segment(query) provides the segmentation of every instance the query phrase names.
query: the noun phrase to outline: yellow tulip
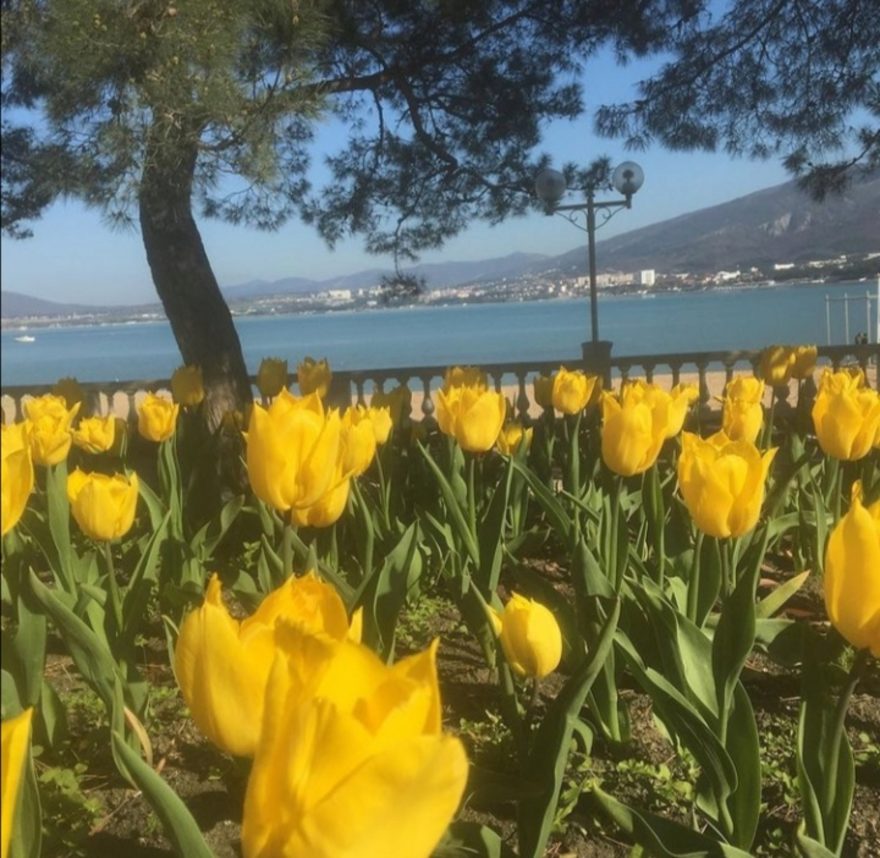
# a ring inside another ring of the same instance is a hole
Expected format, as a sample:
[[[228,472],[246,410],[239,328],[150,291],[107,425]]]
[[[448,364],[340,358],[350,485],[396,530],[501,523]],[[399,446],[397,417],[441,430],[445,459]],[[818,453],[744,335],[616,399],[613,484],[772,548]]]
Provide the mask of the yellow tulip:
[[[756,526],[764,497],[767,476],[776,451],[776,447],[762,454],[753,443],[745,441],[731,441],[722,431],[705,440],[694,434],[686,432],[682,436],[682,450],[678,464],[678,481],[680,492],[691,515],[698,528],[708,535],[720,538],[742,535]]]
[[[589,376],[580,370],[570,371],[563,367],[554,375],[551,395],[553,407],[564,414],[578,414],[589,404],[598,384],[601,384],[597,376]]]
[[[722,421],[722,429],[730,440],[741,440],[754,444],[763,426],[764,416],[762,402],[765,386],[763,381],[754,377],[738,376],[728,383],[723,400]]]
[[[852,506],[830,534],[826,551],[824,573],[824,594],[827,613],[834,627],[857,649],[868,648],[875,657],[880,657],[880,500],[865,508],[861,498],[861,485],[858,481],[853,488]]]
[[[542,374],[534,376],[533,382],[534,402],[545,410],[552,408],[553,404],[552,400],[553,386],[553,377]]]
[[[162,442],[168,439],[174,434],[179,410],[179,405],[149,392],[138,408],[138,430],[141,436],[148,440],[155,442]]]
[[[802,345],[794,347],[794,359],[791,372],[792,378],[799,379],[804,379],[811,376],[815,369],[818,354],[816,345]]]
[[[360,622],[349,624],[344,604],[334,589],[311,573],[301,577],[292,577],[266,597],[253,615],[242,621],[233,618],[224,606],[219,578],[214,574],[209,581],[204,604],[186,615],[182,623],[174,655],[175,676],[195,724],[208,739],[223,750],[238,756],[252,756],[256,749],[262,722],[265,692],[276,649],[274,626],[279,619],[294,623],[306,635],[340,641],[353,635]]]
[[[441,389],[437,395],[437,418],[439,427],[443,433],[453,436],[464,450],[472,452],[485,452],[491,449],[495,443],[503,425],[506,414],[507,404],[502,393],[474,387],[462,387],[452,387],[448,393]]]
[[[0,827],[0,858],[7,858],[15,824],[16,809],[30,741],[31,722],[34,708],[27,708],[14,717],[4,720],[0,726],[0,773]]]
[[[397,426],[402,419],[409,417],[411,409],[411,392],[406,385],[400,385],[389,391],[375,391],[371,397],[370,406],[374,408],[388,408],[393,426]]]
[[[267,409],[255,403],[252,411],[247,438],[247,463],[249,480],[256,496],[280,511],[313,506],[335,485],[333,481],[340,453],[341,435],[341,421],[337,410],[326,413],[317,391],[305,397],[296,397],[284,388]]]
[[[482,389],[488,389],[488,379],[486,373],[478,367],[470,366],[457,366],[448,368],[444,377],[444,383],[442,389],[448,393],[451,388],[461,386],[476,387]]]
[[[97,454],[111,450],[114,445],[116,433],[116,419],[112,414],[105,417],[95,417],[85,418],[80,421],[78,427],[72,431],[73,444],[89,453]]]
[[[204,400],[205,396],[202,371],[201,367],[194,365],[187,365],[177,368],[171,378],[171,388],[174,401],[181,405],[191,407],[196,406]]]
[[[307,526],[320,528],[328,527],[338,521],[345,509],[350,491],[351,473],[345,470],[346,463],[344,458],[340,457],[334,470],[329,490],[319,498],[315,504],[302,508],[294,507],[291,511],[291,521],[298,526],[303,527]]]
[[[137,504],[139,484],[137,474],[108,476],[100,473],[86,473],[77,468],[68,476],[67,493],[72,515],[83,532],[94,540],[107,541],[123,537],[132,527]]]
[[[344,642],[332,647],[317,638],[307,639],[296,629],[280,624],[277,633],[279,651],[267,688],[264,722],[246,792],[242,828],[242,845],[245,858],[274,858],[282,855],[315,858],[428,858],[456,812],[467,778],[467,759],[460,739],[442,734],[434,652],[437,646],[388,668],[368,649]],[[315,679],[314,662],[324,663]]]
[[[288,373],[288,362],[279,358],[264,358],[259,367],[256,379],[257,386],[262,396],[268,398],[276,397],[287,385]]]
[[[827,455],[840,460],[853,461],[861,459],[870,452],[880,431],[880,394],[864,385],[864,376],[846,371],[834,372],[826,370],[822,376],[812,411],[812,417],[817,438],[822,449]]]
[[[369,410],[371,424],[373,428],[377,445],[382,445],[386,443],[389,437],[393,425],[391,415],[391,410],[389,406],[377,407],[370,405]]]
[[[666,431],[666,438],[673,438],[680,433],[684,424],[690,406],[699,399],[699,389],[697,385],[692,383],[680,383],[671,389],[669,396]]]
[[[24,409],[31,426],[29,433],[32,458],[35,464],[49,466],[57,464],[67,457],[72,441],[71,431],[73,421],[81,406],[78,402],[68,409],[62,397],[48,394],[28,401],[24,405]]]
[[[342,417],[342,433],[344,453],[343,458],[343,471],[355,477],[359,476],[365,472],[371,464],[376,452],[377,443],[376,432],[372,420],[372,415],[378,409],[368,409],[362,406],[350,406],[344,413]]]
[[[761,379],[772,386],[777,387],[787,385],[791,377],[797,355],[792,347],[780,345],[773,345],[767,347],[760,352],[758,372]]]
[[[602,412],[601,447],[603,462],[614,472],[623,476],[631,476],[645,471],[654,464],[665,440],[670,422],[669,413],[670,395],[644,382],[632,382],[624,385],[618,396],[608,392],[602,396]]]
[[[66,408],[71,409],[76,405],[83,403],[86,398],[86,392],[76,378],[72,377],[65,377],[58,380],[53,387],[51,391],[52,395],[59,397],[65,400]]]
[[[514,455],[519,449],[521,444],[530,445],[533,433],[533,428],[524,428],[520,422],[511,422],[503,427],[498,437],[496,445],[499,452],[505,455]]]
[[[312,357],[307,357],[297,365],[297,377],[301,394],[305,396],[315,392],[322,398],[326,396],[332,379],[332,373],[326,358],[316,361]]]
[[[559,626],[552,612],[540,603],[515,593],[500,614],[491,609],[490,617],[501,642],[505,656],[512,669],[520,676],[527,676],[540,679],[555,670],[561,660],[562,650],[562,638]]]
[[[34,485],[34,472],[29,437],[30,426],[28,422],[0,426],[0,462],[2,462],[2,474],[0,474],[0,497],[2,501],[0,516],[0,535],[4,535],[15,526],[23,514]]]

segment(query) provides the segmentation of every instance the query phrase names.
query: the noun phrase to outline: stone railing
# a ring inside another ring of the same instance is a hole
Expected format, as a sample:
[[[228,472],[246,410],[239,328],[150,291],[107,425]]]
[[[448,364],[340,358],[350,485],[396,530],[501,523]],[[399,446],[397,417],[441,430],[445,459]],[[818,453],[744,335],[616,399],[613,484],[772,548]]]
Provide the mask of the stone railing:
[[[701,405],[708,409],[734,374],[754,372],[760,357],[760,351],[713,351],[612,357],[608,374],[612,385],[626,378],[640,377],[672,386],[681,382],[693,382],[699,384]],[[434,411],[434,397],[442,382],[447,366],[425,366],[391,369],[347,371],[335,371],[330,397],[335,404],[350,402],[366,403],[374,390],[387,390],[399,384],[407,384],[413,393],[413,415],[431,416]],[[532,385],[535,374],[553,372],[562,364],[576,369],[578,361],[522,361],[482,366],[496,388],[505,392],[519,415],[537,414]],[[169,391],[170,383],[166,379],[151,381],[81,383],[91,400],[91,407],[99,413],[113,412],[124,418],[132,418],[140,401],[149,392]],[[877,366],[880,359],[880,345],[869,344],[846,346],[820,346],[818,367],[829,366],[836,369],[843,365],[857,365],[862,368],[870,385],[877,389]],[[4,386],[0,392],[4,422],[11,422],[23,416],[22,403],[28,398],[50,392],[53,385]],[[287,380],[290,385],[297,380],[293,372]],[[781,398],[786,399],[789,392],[782,390]]]

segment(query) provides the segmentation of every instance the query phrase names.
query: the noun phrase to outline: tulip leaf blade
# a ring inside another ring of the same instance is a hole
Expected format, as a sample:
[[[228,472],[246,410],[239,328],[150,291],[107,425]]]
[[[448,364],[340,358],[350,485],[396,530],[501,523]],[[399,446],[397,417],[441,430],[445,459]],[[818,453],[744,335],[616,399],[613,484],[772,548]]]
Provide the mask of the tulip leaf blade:
[[[197,824],[184,803],[180,798],[152,767],[143,760],[140,755],[127,745],[123,737],[117,730],[112,730],[112,744],[114,756],[119,758],[124,767],[162,822],[166,832],[180,855],[184,855],[188,858],[213,858],[213,854],[207,845]]]
[[[800,589],[810,575],[811,571],[807,570],[785,581],[774,588],[772,592],[758,602],[756,609],[756,617],[762,619],[771,617],[787,603]]]
[[[543,855],[551,832],[575,726],[588,694],[612,649],[621,609],[620,599],[616,599],[594,647],[566,683],[550,706],[534,739],[529,759],[529,768],[542,789],[537,796],[524,798],[520,805],[519,822],[519,852],[522,858],[538,858]]]
[[[599,788],[593,787],[592,796],[604,814],[608,817],[638,844],[649,850],[651,854],[668,858],[749,858],[750,854],[735,847],[713,839],[698,831],[649,812],[634,809],[620,802]]]
[[[464,511],[450,483],[425,446],[419,443],[418,447],[436,479],[450,516],[461,541],[471,560],[475,565],[479,566],[480,560],[480,553],[476,538],[467,522]]]
[[[803,830],[803,823],[801,823],[798,830],[795,835],[795,847],[798,855],[802,858],[837,858],[836,854],[817,841],[806,834]]]
[[[68,607],[48,588],[40,582],[32,569],[30,575],[30,584],[34,594],[51,618],[68,647],[72,658],[83,677],[97,692],[109,710],[112,706],[114,695],[113,690],[117,675],[117,668],[112,654],[105,643]]]
[[[515,459],[512,459],[513,467],[523,475],[528,485],[532,490],[536,499],[550,522],[552,529],[558,534],[565,544],[570,544],[573,534],[574,527],[572,518],[553,492],[548,488],[544,482],[531,468]]]
[[[488,594],[494,593],[497,589],[504,553],[504,532],[513,472],[513,465],[509,460],[503,479],[495,488],[492,499],[478,528],[477,534],[480,556],[479,578],[482,592]]]
[[[459,821],[452,824],[441,842],[432,853],[432,858],[514,858],[515,853],[507,846],[496,832],[487,826],[472,822]]]

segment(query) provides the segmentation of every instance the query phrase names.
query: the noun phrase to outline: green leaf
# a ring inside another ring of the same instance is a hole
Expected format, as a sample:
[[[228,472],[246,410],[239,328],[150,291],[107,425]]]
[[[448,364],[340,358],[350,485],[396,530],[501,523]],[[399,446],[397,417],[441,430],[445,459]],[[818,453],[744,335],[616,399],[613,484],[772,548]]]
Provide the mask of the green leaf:
[[[160,776],[132,749],[128,746],[120,733],[114,729],[112,733],[112,746],[114,757],[118,762],[120,770],[130,776],[135,786],[140,790],[162,822],[166,833],[179,854],[188,858],[213,858],[213,854],[207,845],[197,824],[184,803]]]
[[[206,523],[196,534],[190,542],[190,546],[193,552],[203,563],[208,561],[213,555],[217,547],[230,527],[234,522],[243,507],[245,499],[245,495],[239,495],[234,497],[225,504],[217,517]]]
[[[514,465],[509,461],[502,482],[496,487],[491,501],[483,519],[478,526],[478,538],[480,557],[479,573],[475,576],[479,582],[483,593],[488,596],[497,590],[504,552],[504,531]]]
[[[364,607],[364,641],[386,657],[392,654],[397,620],[410,589],[421,573],[420,535],[418,523],[414,523],[408,527],[400,541],[388,556],[380,571],[368,581],[360,602]]]
[[[492,829],[474,822],[457,821],[451,825],[443,839],[432,854],[432,858],[515,858],[515,853],[504,844],[500,836]]]
[[[60,575],[66,589],[70,592],[75,590],[70,533],[70,513],[67,495],[67,465],[66,460],[56,465],[46,468],[46,487],[49,529],[57,554]]]
[[[75,614],[48,588],[43,585],[31,570],[30,575],[30,585],[36,597],[52,619],[59,633],[65,642],[76,665],[83,677],[101,697],[109,709],[112,708],[114,683],[117,676],[115,660],[110,650],[82,620]]]
[[[802,858],[837,858],[836,854],[828,849],[817,841],[807,835],[804,831],[804,823],[802,822],[799,826],[795,836],[795,844],[798,855]]]
[[[769,594],[758,602],[756,609],[756,618],[770,618],[791,598],[797,593],[808,578],[810,574],[809,570],[792,577],[778,586]]]
[[[715,840],[695,830],[650,813],[635,810],[620,802],[597,787],[591,793],[602,811],[631,838],[655,856],[666,858],[751,858],[749,853]]]
[[[168,508],[148,484],[145,480],[139,479],[138,487],[140,496],[147,507],[151,530],[157,528],[168,512]]]
[[[519,851],[521,858],[540,858],[544,853],[551,831],[576,723],[590,689],[611,651],[620,613],[620,601],[615,599],[610,615],[603,628],[597,644],[570,678],[549,707],[534,740],[529,760],[529,772],[540,787],[540,794],[533,798],[526,797],[520,804],[519,821]]]
[[[522,474],[548,519],[553,529],[563,541],[565,545],[569,545],[573,537],[573,522],[572,517],[568,511],[559,501],[555,495],[532,469],[514,459],[513,464],[514,468]]]
[[[29,740],[15,814],[15,823],[12,827],[10,845],[10,858],[32,858],[41,854],[42,829],[42,813],[33,760],[32,741]]]
[[[43,680],[47,635],[47,624],[45,614],[26,583],[20,590],[15,605],[17,620],[17,626],[14,637],[7,639],[8,630],[4,628],[4,644],[2,648],[2,665],[13,677],[19,693],[22,708],[35,705],[39,699]]]
[[[727,839],[734,845],[746,850],[751,848],[758,826],[761,804],[761,769],[760,748],[757,727],[751,702],[741,682],[735,685],[731,710],[727,717],[730,726],[727,732],[725,746],[737,772],[737,784],[728,800],[728,809],[734,827]]]
[[[419,443],[418,447],[430,468],[436,479],[452,522],[464,547],[473,563],[478,567],[480,563],[480,551],[474,535],[469,526],[463,509],[452,487],[426,447]]]

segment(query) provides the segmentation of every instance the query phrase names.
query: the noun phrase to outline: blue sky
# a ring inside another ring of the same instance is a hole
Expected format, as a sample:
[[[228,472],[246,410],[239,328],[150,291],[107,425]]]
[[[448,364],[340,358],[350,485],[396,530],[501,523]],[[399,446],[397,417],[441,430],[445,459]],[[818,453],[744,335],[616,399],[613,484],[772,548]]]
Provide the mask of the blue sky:
[[[624,100],[634,95],[634,85],[658,66],[658,60],[644,60],[621,68],[607,51],[588,62],[584,75],[586,112],[575,122],[558,122],[547,125],[540,150],[550,154],[556,166],[570,160],[585,165],[600,155],[608,155],[613,163],[633,159],[643,167],[646,178],[629,211],[621,211],[597,235],[601,239],[711,205],[722,203],[788,179],[778,160],[760,162],[731,158],[724,153],[670,153],[657,146],[645,152],[626,152],[621,141],[595,137],[591,115],[600,104]],[[18,242],[2,237],[0,275],[3,289],[64,302],[112,304],[151,302],[157,300],[138,231],[120,232],[105,227],[98,210],[90,210],[76,202],[58,202],[34,226],[34,238]],[[392,259],[365,254],[361,238],[347,239],[330,252],[313,229],[293,220],[273,234],[211,221],[199,222],[207,252],[222,287],[257,279],[272,281],[291,275],[322,279],[370,268],[390,268]],[[493,227],[476,222],[440,250],[423,254],[421,262],[484,259],[516,252],[556,254],[568,251],[584,240],[583,234],[561,218],[534,214]],[[322,153],[336,150],[344,139],[344,129],[332,121],[317,133],[313,182],[320,185]]]

